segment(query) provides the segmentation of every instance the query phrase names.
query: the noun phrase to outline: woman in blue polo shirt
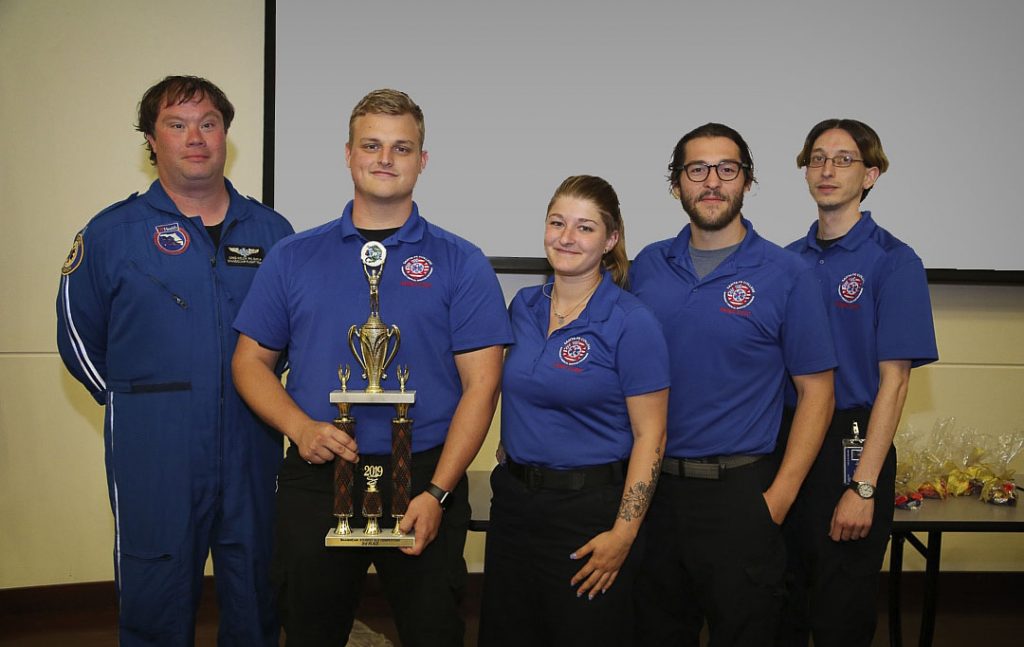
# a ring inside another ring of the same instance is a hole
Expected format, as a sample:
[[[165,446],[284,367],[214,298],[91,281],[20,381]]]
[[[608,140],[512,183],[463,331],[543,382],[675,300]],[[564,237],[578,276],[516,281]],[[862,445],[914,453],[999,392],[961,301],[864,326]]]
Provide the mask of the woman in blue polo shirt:
[[[639,545],[640,527],[656,484],[664,448],[669,377],[667,348],[659,324],[643,303],[621,289],[627,274],[623,224],[616,192],[604,179],[591,176],[571,176],[560,185],[548,206],[544,239],[545,254],[554,272],[553,282],[519,291],[509,308],[516,342],[508,351],[504,367],[501,430],[505,458],[491,476],[493,496],[485,559],[485,576],[480,635],[480,645],[553,645],[630,644],[632,633],[631,587]]]

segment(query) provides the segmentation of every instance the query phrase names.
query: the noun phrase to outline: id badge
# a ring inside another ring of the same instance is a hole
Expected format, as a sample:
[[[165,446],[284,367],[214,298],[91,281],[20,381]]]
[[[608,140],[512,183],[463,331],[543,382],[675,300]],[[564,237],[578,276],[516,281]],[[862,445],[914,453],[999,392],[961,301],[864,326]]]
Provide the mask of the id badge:
[[[853,476],[859,463],[860,458],[864,443],[864,439],[860,437],[858,423],[854,422],[852,426],[853,438],[842,439],[843,461],[843,482],[846,486],[853,480]]]

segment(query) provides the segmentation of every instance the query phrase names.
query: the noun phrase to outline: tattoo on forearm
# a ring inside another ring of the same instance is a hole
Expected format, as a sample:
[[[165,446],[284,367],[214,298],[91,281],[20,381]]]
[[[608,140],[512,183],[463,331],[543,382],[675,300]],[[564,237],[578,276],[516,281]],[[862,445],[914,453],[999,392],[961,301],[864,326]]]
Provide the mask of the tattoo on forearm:
[[[662,458],[660,447],[656,452],[656,458],[652,465],[650,480],[634,483],[623,495],[619,510],[618,517],[626,521],[630,521],[640,518],[644,515],[650,504],[661,469]]]

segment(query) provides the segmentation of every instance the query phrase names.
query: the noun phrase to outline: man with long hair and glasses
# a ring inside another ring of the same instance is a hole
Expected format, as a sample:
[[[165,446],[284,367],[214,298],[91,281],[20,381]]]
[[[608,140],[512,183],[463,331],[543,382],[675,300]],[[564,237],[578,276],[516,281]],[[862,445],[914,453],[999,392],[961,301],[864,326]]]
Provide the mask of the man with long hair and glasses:
[[[870,212],[859,207],[889,164],[876,131],[854,119],[827,119],[812,127],[797,157],[819,216],[805,236],[787,246],[808,262],[817,277],[839,361],[835,376],[835,409],[825,441],[783,528],[787,545],[789,597],[776,644],[806,646],[811,635],[816,647],[866,647],[872,643],[877,617],[875,593],[893,518],[896,456],[893,441],[907,393],[911,369],[938,359],[924,264],[911,248],[875,223]],[[780,451],[791,436],[793,393],[789,392],[780,438]]]

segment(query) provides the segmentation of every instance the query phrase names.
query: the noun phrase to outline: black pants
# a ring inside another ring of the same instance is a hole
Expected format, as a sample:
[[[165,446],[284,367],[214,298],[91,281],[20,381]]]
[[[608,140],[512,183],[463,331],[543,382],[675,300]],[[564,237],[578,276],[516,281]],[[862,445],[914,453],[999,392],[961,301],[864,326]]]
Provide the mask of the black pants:
[[[437,536],[419,557],[407,556],[395,548],[325,548],[324,536],[337,523],[332,514],[333,494],[296,487],[285,480],[280,481],[275,536],[273,579],[278,590],[280,614],[289,647],[338,647],[346,644],[369,565],[374,564],[394,614],[399,635],[404,647],[419,646],[457,647],[463,644],[465,627],[458,611],[467,575],[463,554],[470,512],[467,481],[465,476],[452,493]],[[422,492],[433,474],[440,453],[439,449],[412,455],[412,496]],[[362,456],[360,465],[376,462],[386,468],[379,484],[388,484],[390,477],[388,457]],[[385,515],[380,523],[390,527],[388,487],[384,488]],[[353,526],[364,526],[362,517],[353,517]],[[357,498],[355,509],[358,514],[360,503]]]
[[[895,448],[890,448],[876,486],[874,513],[871,530],[865,539],[834,542],[829,536],[830,523],[836,505],[847,489],[843,482],[842,439],[852,437],[852,423],[856,421],[863,437],[868,427],[869,409],[836,410],[821,450],[784,524],[783,531],[787,548],[787,582],[788,598],[775,645],[807,647],[811,635],[816,647],[869,647],[876,629],[878,578],[892,526],[896,459]],[[787,409],[783,418],[778,452],[783,452],[792,421],[792,411]]]
[[[774,635],[784,596],[785,551],[779,526],[773,522],[762,494],[774,479],[776,465],[770,456],[755,463],[726,471],[721,480],[706,480],[662,474],[647,519],[647,546],[635,587],[637,644],[697,646],[702,622],[706,618],[713,647],[763,645]]]
[[[600,533],[611,529],[618,513],[623,491],[623,482],[613,483],[581,490],[530,489],[500,465],[491,474],[493,498],[486,545],[484,589],[480,623],[480,647],[513,646],[632,645],[632,591],[634,575],[643,540],[641,531],[611,588],[592,599],[576,596],[577,587],[570,587],[570,579],[584,564],[586,559],[572,560],[569,555]]]

